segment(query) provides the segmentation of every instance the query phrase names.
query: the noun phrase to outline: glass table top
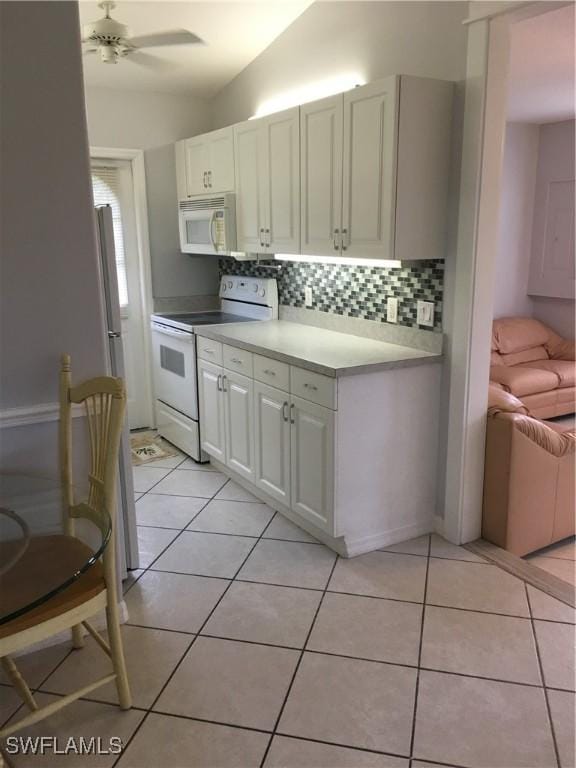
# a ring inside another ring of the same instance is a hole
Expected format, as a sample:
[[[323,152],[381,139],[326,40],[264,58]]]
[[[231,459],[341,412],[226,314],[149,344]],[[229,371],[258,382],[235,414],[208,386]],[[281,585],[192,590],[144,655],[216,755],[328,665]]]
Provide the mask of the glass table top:
[[[0,472],[0,626],[41,605],[70,586],[100,558],[109,540],[111,532],[111,520],[106,514],[102,528],[84,519],[75,520],[76,537],[65,536],[63,494],[58,480],[29,474]],[[86,498],[81,489],[75,488],[76,502]]]

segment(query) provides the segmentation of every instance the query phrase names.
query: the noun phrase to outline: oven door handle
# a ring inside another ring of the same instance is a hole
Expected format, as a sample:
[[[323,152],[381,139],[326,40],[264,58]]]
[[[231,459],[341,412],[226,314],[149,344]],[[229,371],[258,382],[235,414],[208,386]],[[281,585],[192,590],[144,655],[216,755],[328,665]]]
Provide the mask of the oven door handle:
[[[184,341],[188,340],[192,342],[194,337],[192,333],[176,329],[170,329],[165,326],[160,325],[152,322],[151,326],[152,330],[158,333],[168,336],[180,339]]]

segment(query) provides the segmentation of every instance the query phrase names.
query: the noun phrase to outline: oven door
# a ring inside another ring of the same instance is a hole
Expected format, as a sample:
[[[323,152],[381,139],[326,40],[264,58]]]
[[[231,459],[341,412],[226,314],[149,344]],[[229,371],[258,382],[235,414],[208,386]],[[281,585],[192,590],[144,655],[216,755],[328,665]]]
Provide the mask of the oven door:
[[[180,236],[181,250],[185,253],[208,254],[206,255],[215,254],[218,252],[214,239],[214,231],[215,209],[204,209],[202,210],[180,210],[179,215]]]
[[[156,398],[176,410],[196,421],[198,420],[197,382],[196,373],[195,334],[171,328],[153,322],[151,325],[152,331],[153,361],[155,392]]]

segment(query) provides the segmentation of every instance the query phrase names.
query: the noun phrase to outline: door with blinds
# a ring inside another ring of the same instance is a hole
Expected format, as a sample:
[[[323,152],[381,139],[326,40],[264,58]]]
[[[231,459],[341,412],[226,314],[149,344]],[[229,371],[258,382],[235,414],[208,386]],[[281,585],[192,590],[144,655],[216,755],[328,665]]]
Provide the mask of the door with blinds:
[[[145,336],[148,332],[148,325],[143,310],[141,278],[139,261],[133,181],[130,161],[91,158],[92,187],[95,206],[110,205],[112,213],[118,289],[121,319],[121,328],[125,366],[128,421],[130,429],[152,426],[151,396],[149,389],[149,372],[145,370]]]

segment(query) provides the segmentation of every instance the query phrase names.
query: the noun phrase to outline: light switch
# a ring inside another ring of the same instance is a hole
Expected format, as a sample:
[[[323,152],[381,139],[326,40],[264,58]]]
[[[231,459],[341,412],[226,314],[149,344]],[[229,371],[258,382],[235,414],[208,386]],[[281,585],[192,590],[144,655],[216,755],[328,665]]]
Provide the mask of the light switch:
[[[313,294],[312,287],[308,286],[307,285],[304,289],[305,306],[310,308],[313,304]]]
[[[417,324],[428,327],[434,327],[434,302],[421,301],[417,300]]]
[[[386,316],[387,322],[394,323],[398,322],[398,297],[389,297],[387,300],[387,312]]]

